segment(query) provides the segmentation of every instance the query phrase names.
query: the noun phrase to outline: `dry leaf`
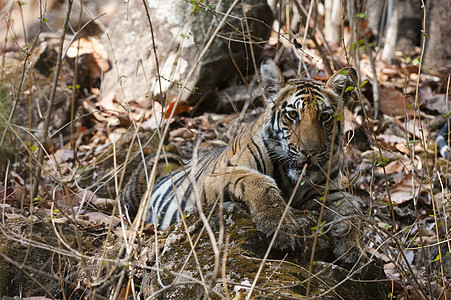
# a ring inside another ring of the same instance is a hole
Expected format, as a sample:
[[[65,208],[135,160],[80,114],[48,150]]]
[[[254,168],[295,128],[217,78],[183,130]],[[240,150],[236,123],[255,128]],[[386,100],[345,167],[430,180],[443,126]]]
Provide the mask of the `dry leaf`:
[[[398,135],[386,134],[381,134],[377,135],[377,140],[379,140],[383,141],[388,144],[394,145],[399,144],[406,144],[406,139],[402,137],[396,136]]]
[[[355,130],[356,126],[356,121],[355,123],[354,117],[351,111],[346,107],[344,109],[344,122],[345,120],[344,129],[345,134],[346,132]]]
[[[72,149],[58,149],[53,155],[55,162],[57,165],[61,165],[62,163],[73,159],[74,158]]]
[[[426,186],[421,186],[420,188],[420,183],[416,180],[414,180],[414,191],[412,188],[412,175],[409,173],[399,182],[390,187],[389,188],[390,192],[391,200],[395,205],[398,205],[404,203],[413,199],[416,194],[426,191]],[[388,195],[385,193],[382,198],[385,201],[389,201]]]
[[[16,220],[21,219],[26,220],[27,218],[21,214],[11,213],[5,213],[4,215],[7,219],[12,220]]]
[[[365,252],[366,252],[379,258],[385,262],[387,263],[391,261],[391,259],[385,254],[372,247],[367,247],[365,248]]]
[[[148,130],[154,130],[162,126],[163,122],[163,109],[160,103],[154,101],[152,108],[150,110],[153,114],[142,123],[142,128]]]
[[[99,198],[95,197],[89,202],[99,208],[104,209],[110,210],[114,207],[115,201],[114,199],[104,198]]]
[[[404,116],[407,111],[410,115],[415,111],[407,106],[411,104],[409,100],[405,98],[404,94],[396,89],[392,88],[381,88],[380,91],[380,108],[383,113],[392,116]]]
[[[429,136],[429,132],[427,128],[420,119],[417,118],[415,121],[411,119],[406,122],[408,123],[403,123],[403,128],[406,128],[409,133],[416,136],[416,138],[420,139],[424,139],[428,137]]]
[[[192,130],[185,127],[181,127],[170,132],[170,134],[169,141],[173,141],[177,138],[180,137],[184,139],[192,139],[196,137],[196,133]]]
[[[184,112],[188,112],[192,111],[193,107],[188,105],[188,103],[181,101],[181,103],[180,101],[175,109],[174,113],[174,117],[175,116],[179,114]],[[164,114],[164,118],[167,119],[168,119],[174,109],[175,103],[176,105],[176,100],[172,100],[174,101],[171,101],[167,108],[165,113]]]
[[[396,272],[395,270],[395,266],[392,262],[384,264],[384,271],[387,273],[392,274]]]
[[[408,147],[404,144],[406,143],[397,143],[395,146],[396,149],[400,152],[407,155],[410,155],[410,151]]]
[[[411,171],[412,167],[410,161],[411,160],[398,160],[400,161],[396,161],[389,163],[386,167],[386,172],[388,172],[391,174],[396,173],[400,173],[403,171],[405,171],[407,173]]]
[[[72,58],[77,56],[77,54],[80,56],[84,54],[88,54],[91,55],[93,63],[95,63],[98,70],[95,70],[96,73],[91,75],[92,78],[100,78],[100,72],[104,73],[110,69],[110,66],[108,60],[108,53],[104,48],[100,41],[93,37],[89,37],[91,39],[81,38],[76,41],[72,43],[66,54],[67,56]],[[91,70],[95,69],[91,67]]]
[[[81,215],[79,221],[78,219],[78,223],[82,225],[85,228],[87,228],[109,226],[111,222],[115,223],[119,222],[119,218],[112,216],[106,215],[100,212],[89,212],[82,215]]]

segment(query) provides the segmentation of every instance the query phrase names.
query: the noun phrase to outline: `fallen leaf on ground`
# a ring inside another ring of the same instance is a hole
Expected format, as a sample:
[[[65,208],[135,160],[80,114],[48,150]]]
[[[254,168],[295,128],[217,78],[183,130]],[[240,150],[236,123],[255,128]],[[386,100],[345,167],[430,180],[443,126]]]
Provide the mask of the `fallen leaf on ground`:
[[[58,149],[53,155],[56,164],[59,165],[74,158],[72,149]]]
[[[192,111],[193,107],[188,105],[186,102],[179,102],[176,108],[175,105],[177,101],[173,100],[168,106],[164,115],[164,119],[168,119],[172,112],[174,110],[174,116],[184,112],[188,112]],[[174,106],[175,108],[175,111],[174,108]]]
[[[389,188],[391,201],[396,205],[404,203],[411,200],[420,193],[426,191],[426,188],[423,186],[420,187],[420,183],[416,180],[413,181],[414,185],[414,190],[412,187],[412,175],[409,173],[399,182],[395,184]],[[381,199],[384,201],[390,201],[386,192]]]
[[[415,120],[411,119],[406,122],[408,123],[403,123],[403,128],[406,128],[408,132],[412,135],[414,135],[418,139],[424,139],[428,137],[429,136],[429,132],[427,128],[427,126],[425,126],[421,120],[417,119]]]
[[[115,201],[114,199],[104,198],[99,198],[95,197],[91,200],[91,204],[92,204],[99,208],[110,210],[114,207]]]
[[[410,150],[409,149],[405,144],[406,143],[399,143],[395,145],[395,148],[400,152],[404,154],[408,155],[410,154]]]
[[[380,108],[383,113],[392,116],[404,116],[407,111],[409,116],[415,111],[407,106],[411,104],[409,100],[405,98],[404,94],[398,90],[393,88],[381,88],[380,91]]]
[[[405,161],[398,160],[388,163],[385,167],[385,173],[388,175],[402,172],[403,170],[408,171],[410,170],[410,161],[405,160]],[[377,167],[375,172],[384,173],[382,167]]]
[[[112,221],[113,224],[117,222],[119,222],[119,218],[114,216],[107,215],[100,212],[90,212],[82,214],[77,222],[85,228],[100,227],[109,225]]]
[[[98,72],[96,69],[96,73],[99,73],[96,77],[100,77],[100,72],[100,71],[104,73],[108,71],[110,67],[108,60],[108,53],[104,48],[100,41],[93,37],[88,38],[90,39],[82,38],[78,39],[78,40],[71,44],[66,54],[67,56],[72,58],[78,55],[80,56],[84,54],[88,54],[92,56],[92,61],[98,69]]]
[[[396,136],[398,135],[386,134],[379,134],[378,136],[377,134],[377,139],[381,141],[384,141],[385,143],[395,145],[399,143],[406,143],[406,139],[402,137]]]

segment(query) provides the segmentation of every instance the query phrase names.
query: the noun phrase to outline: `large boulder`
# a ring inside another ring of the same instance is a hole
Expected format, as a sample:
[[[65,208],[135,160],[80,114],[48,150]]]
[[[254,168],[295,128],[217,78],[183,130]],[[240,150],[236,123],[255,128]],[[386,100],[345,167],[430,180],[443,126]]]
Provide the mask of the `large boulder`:
[[[158,259],[159,265],[163,270],[158,273],[156,269],[145,273],[142,285],[146,296],[152,295],[158,299],[201,299],[206,290],[202,283],[202,276],[198,274],[200,269],[205,283],[210,287],[209,296],[216,298],[227,293],[234,299],[246,296],[261,264],[268,245],[268,238],[255,228],[248,213],[236,204],[225,202],[223,213],[224,238],[219,261],[219,272],[214,276],[215,262],[215,255],[209,235],[203,229],[203,224],[195,213],[188,214],[186,221],[191,240],[197,243],[194,249],[197,257],[192,256],[190,243],[183,225],[179,224],[159,237],[159,256],[155,259],[155,251],[150,251],[149,259],[151,265]],[[309,274],[309,263],[313,244],[312,229],[317,223],[317,213],[306,211],[293,211],[302,227],[298,234],[303,237],[303,245],[299,245],[296,250],[288,253],[272,250],[257,281],[256,287],[252,295],[261,299],[278,299],[286,297],[305,298]],[[341,297],[345,299],[384,299],[387,294],[384,282],[371,282],[371,279],[385,279],[383,268],[372,263],[357,274],[352,275],[350,271],[334,264],[333,245],[326,235],[320,235],[315,250],[315,258],[312,272],[309,296],[321,299],[333,299]],[[209,222],[217,241],[221,229],[220,215],[216,209]],[[370,279],[364,282],[352,280],[351,278]],[[227,292],[223,282],[227,282]]]
[[[141,1],[131,1],[119,8],[118,12],[112,21],[103,39],[103,45],[111,45],[109,57],[115,59],[115,69],[104,76],[104,90],[113,93],[112,97],[118,100],[145,100],[149,93],[161,99],[164,104],[178,96],[181,86],[187,78],[189,71],[195,66],[200,54],[233,1],[221,1],[219,6],[210,5],[205,8],[183,1],[153,0],[147,2],[149,17]],[[187,100],[194,105],[205,93],[227,86],[233,76],[237,77],[237,68],[245,76],[253,71],[253,66],[250,46],[257,59],[263,44],[269,36],[273,14],[266,2],[257,0],[243,0],[236,5],[197,66],[194,73],[189,77],[187,85],[182,95],[182,100]],[[152,31],[149,25],[149,19],[152,24]],[[158,60],[159,73],[156,69]],[[244,30],[246,37],[242,36]],[[154,50],[153,38],[155,42]]]

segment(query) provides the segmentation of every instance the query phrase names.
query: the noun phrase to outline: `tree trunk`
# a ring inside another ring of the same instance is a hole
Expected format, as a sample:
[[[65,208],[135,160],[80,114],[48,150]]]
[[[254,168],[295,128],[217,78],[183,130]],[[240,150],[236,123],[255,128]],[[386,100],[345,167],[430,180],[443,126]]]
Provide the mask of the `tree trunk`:
[[[451,0],[444,0],[440,1],[428,1],[426,6],[427,12],[426,27],[425,31],[431,37],[426,39],[426,48],[424,60],[424,66],[429,69],[438,69],[442,68],[449,69],[451,68],[451,50],[450,48],[451,26],[449,22],[449,13],[451,9]]]
[[[381,59],[385,62],[390,64],[393,63],[395,56],[395,49],[397,40],[399,19],[398,18],[398,11],[397,0],[388,0],[387,15],[387,23],[388,25],[386,30],[385,41],[382,53]]]
[[[332,45],[337,45],[340,43],[341,33],[341,6],[339,0],[325,0],[324,5],[325,3],[325,38],[328,43]]]
[[[401,51],[409,55],[415,52],[415,47],[420,47],[420,41],[422,25],[422,14],[421,3],[416,0],[387,0],[383,1],[377,0],[367,0],[366,11],[368,15],[369,26],[379,39],[378,45],[383,48],[382,53],[382,60],[388,63],[392,63],[395,56],[395,51]]]

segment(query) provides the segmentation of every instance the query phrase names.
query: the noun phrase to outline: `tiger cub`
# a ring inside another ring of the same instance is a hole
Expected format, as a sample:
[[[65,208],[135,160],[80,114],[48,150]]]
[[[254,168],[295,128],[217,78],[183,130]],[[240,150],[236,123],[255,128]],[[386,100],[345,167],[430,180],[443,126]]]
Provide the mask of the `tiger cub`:
[[[158,224],[161,230],[180,220],[183,213],[196,207],[196,201],[212,202],[222,195],[227,199],[244,203],[249,210],[255,226],[269,237],[274,233],[288,201],[294,192],[292,207],[300,209],[318,209],[326,191],[326,183],[328,183],[325,217],[334,224],[328,233],[334,241],[335,255],[345,262],[355,262],[359,253],[359,229],[356,221],[360,211],[354,197],[342,190],[340,167],[344,120],[336,117],[342,114],[344,105],[349,100],[352,89],[345,90],[354,83],[355,71],[340,71],[332,76],[326,84],[308,79],[298,79],[285,82],[280,70],[273,60],[267,60],[261,67],[263,95],[266,103],[266,111],[256,120],[243,129],[229,146],[201,156],[196,161],[184,160],[172,154],[160,158],[157,164],[156,178],[145,218],[145,222]],[[132,174],[120,197],[121,203],[128,208],[130,215],[135,215],[148,185],[143,165]],[[295,234],[300,227],[290,211],[284,219],[274,246],[279,249],[294,249],[296,242]],[[147,160],[146,166],[149,175],[156,160],[152,157]],[[294,189],[305,165],[306,171],[299,189]],[[165,168],[169,162],[172,168]]]

